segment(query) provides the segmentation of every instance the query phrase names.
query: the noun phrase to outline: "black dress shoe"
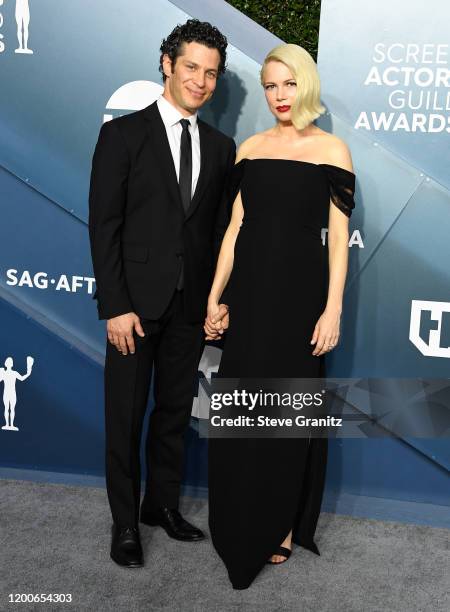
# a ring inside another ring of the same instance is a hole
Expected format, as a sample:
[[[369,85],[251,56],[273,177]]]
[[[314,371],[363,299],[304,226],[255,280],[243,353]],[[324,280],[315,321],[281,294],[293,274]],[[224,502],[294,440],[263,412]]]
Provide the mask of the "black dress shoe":
[[[134,527],[120,527],[113,523],[112,530],[111,550],[110,555],[113,560],[119,565],[127,567],[142,567],[144,563],[143,560],[143,553],[138,529]]]
[[[205,537],[202,531],[189,523],[183,518],[178,510],[163,507],[152,513],[141,512],[140,519],[142,523],[152,526],[159,526],[163,527],[169,536],[175,539],[183,541],[196,541],[203,540]]]

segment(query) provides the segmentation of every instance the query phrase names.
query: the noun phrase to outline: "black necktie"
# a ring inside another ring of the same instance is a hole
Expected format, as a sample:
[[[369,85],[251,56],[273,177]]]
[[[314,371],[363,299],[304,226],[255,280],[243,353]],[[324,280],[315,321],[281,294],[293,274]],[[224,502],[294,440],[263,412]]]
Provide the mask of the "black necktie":
[[[182,201],[185,212],[188,210],[191,200],[192,178],[192,149],[191,136],[189,130],[190,123],[188,119],[181,119],[180,122],[182,126],[181,142],[180,147],[180,158],[179,181],[179,187]]]

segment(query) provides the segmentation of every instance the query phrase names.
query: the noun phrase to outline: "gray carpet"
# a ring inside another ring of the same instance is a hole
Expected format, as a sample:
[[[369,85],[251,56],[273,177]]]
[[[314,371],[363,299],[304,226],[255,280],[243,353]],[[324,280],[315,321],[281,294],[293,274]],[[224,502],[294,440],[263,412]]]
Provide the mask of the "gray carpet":
[[[282,566],[265,568],[247,591],[234,591],[229,584],[225,569],[208,540],[196,544],[172,541],[161,528],[140,527],[145,556],[145,567],[132,570],[118,567],[109,558],[110,528],[111,521],[105,490],[96,488],[0,480],[0,610],[58,610],[133,612],[164,610],[186,612],[270,611],[359,612],[450,611],[450,531],[446,529],[379,521],[322,513],[318,525],[316,541],[321,552],[320,557],[296,546],[290,560]],[[72,593],[72,604],[40,603],[8,603],[8,593]],[[199,527],[207,529],[207,508],[204,500],[184,498],[182,510]]]

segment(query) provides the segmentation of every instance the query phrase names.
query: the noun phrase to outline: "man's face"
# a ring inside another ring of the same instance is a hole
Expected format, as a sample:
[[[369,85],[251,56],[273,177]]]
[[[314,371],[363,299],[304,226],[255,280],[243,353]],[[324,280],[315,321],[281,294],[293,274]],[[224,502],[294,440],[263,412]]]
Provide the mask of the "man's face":
[[[163,58],[163,66],[164,72],[167,77],[164,86],[164,96],[181,112],[187,116],[194,113],[210,99],[216,87],[220,57],[219,51],[196,42],[184,43],[180,54],[173,64],[166,54]]]

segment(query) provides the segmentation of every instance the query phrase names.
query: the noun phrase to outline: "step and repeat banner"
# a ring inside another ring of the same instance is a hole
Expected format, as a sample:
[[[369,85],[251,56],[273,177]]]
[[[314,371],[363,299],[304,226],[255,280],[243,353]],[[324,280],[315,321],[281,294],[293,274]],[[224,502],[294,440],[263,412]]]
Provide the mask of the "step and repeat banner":
[[[193,16],[213,23],[229,37],[228,69],[210,103],[201,112],[202,118],[234,138],[237,143],[273,124],[259,80],[260,62],[278,40],[225,3],[179,2],[134,0],[131,7],[118,0],[59,2],[52,0],[0,0],[0,389],[3,393],[4,419],[0,433],[0,466],[103,475],[103,366],[106,324],[97,320],[87,227],[89,176],[93,151],[102,122],[150,105],[163,90],[158,66],[160,41],[178,24]],[[383,0],[362,10],[355,0],[322,0],[318,65],[322,83],[322,100],[328,111],[317,124],[343,138],[351,149],[357,181],[356,208],[350,221],[349,268],[340,346],[327,357],[330,376],[355,379],[345,393],[358,393],[359,401],[367,407],[374,397],[397,396],[405,407],[404,419],[422,409],[428,418],[448,412],[446,379],[450,371],[450,217],[449,176],[450,86],[448,24],[450,6],[442,0],[398,2],[393,12],[391,2]],[[400,440],[342,440],[332,442],[327,485],[334,490],[449,504],[445,491],[450,463],[448,439],[442,431],[429,438],[418,436]],[[206,486],[206,441],[197,437],[198,404],[195,400],[187,448],[186,485]],[[208,344],[200,362],[199,377],[209,377],[217,371],[221,353],[220,344]],[[412,385],[397,382],[408,378],[416,380]]]

